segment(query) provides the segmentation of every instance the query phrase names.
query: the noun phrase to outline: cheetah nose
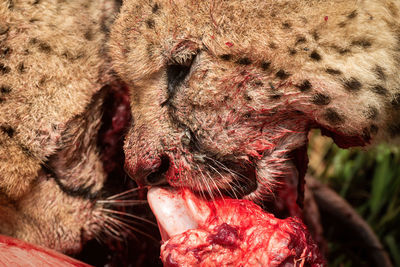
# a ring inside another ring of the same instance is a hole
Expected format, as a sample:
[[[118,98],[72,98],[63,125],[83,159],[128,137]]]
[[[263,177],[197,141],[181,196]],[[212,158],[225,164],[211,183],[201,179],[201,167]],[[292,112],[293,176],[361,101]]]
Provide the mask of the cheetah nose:
[[[151,162],[142,163],[140,166],[137,166],[136,171],[129,176],[134,178],[139,186],[152,185],[150,186],[167,184],[166,174],[170,167],[170,158],[166,155],[161,155],[156,159]]]

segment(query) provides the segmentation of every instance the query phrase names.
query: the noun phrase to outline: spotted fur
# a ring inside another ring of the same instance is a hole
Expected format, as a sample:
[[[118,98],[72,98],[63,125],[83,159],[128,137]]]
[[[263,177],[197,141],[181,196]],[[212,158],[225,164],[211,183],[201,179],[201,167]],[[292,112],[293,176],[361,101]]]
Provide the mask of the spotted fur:
[[[257,199],[267,195],[273,183],[293,172],[292,153],[307,145],[307,133],[312,128],[320,128],[342,147],[365,146],[384,140],[397,140],[400,135],[400,112],[398,102],[400,83],[399,68],[400,46],[400,2],[391,0],[277,1],[243,0],[233,1],[188,1],[139,0],[126,2],[113,28],[110,45],[114,68],[131,89],[132,113],[135,123],[127,137],[125,146],[127,171],[138,181],[145,182],[148,176],[164,175],[173,186],[187,186],[200,191],[212,191],[229,188],[239,180],[247,179],[248,172],[255,172],[258,188],[248,197]],[[172,68],[179,69],[179,79],[168,71]],[[161,165],[164,173],[159,171]]]
[[[98,219],[99,211],[93,200],[103,185],[105,176],[95,143],[104,93],[101,88],[111,80],[107,55],[111,55],[113,70],[129,85],[134,123],[125,140],[126,170],[139,182],[157,181],[163,175],[173,186],[187,186],[204,192],[230,189],[235,182],[239,191],[256,180],[256,187],[246,198],[258,199],[270,194],[274,184],[285,176],[305,171],[298,168],[292,154],[304,154],[310,128],[320,128],[342,146],[364,146],[383,140],[397,140],[400,135],[400,78],[398,74],[400,58],[400,41],[399,2],[394,0],[269,1],[251,0],[218,1],[168,0],[126,0],[109,36],[108,29],[116,11],[114,1],[0,0],[0,213],[0,232],[66,252],[77,252],[85,241],[96,235],[102,226]]]
[[[100,214],[93,197],[102,189],[105,176],[96,143],[97,132],[100,126],[101,111],[105,90],[101,88],[110,80],[104,47],[108,33],[103,30],[110,25],[115,9],[115,4],[108,0],[93,1],[13,0],[0,0],[0,214],[0,233],[69,253],[74,253],[80,250],[84,241],[94,237],[99,231],[102,225],[94,214]]]

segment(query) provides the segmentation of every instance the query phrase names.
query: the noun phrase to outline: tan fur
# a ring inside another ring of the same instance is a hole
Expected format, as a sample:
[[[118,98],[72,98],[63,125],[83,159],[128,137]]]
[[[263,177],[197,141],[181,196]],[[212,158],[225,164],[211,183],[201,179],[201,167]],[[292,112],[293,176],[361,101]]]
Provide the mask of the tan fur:
[[[240,169],[256,169],[258,188],[249,198],[261,198],[268,193],[272,181],[296,171],[288,153],[306,146],[308,129],[315,127],[322,128],[344,146],[371,144],[380,140],[395,139],[400,135],[400,77],[398,73],[400,61],[400,2],[387,0],[283,1],[236,0],[231,1],[157,0],[125,0],[107,46],[107,28],[113,20],[116,5],[110,0],[91,1],[69,0],[0,0],[0,214],[0,232],[70,253],[79,251],[84,241],[96,235],[102,226],[100,210],[95,201],[66,194],[66,189],[86,188],[93,196],[102,188],[105,177],[95,144],[104,94],[100,88],[110,81],[107,49],[112,58],[114,70],[130,87],[134,125],[128,133],[125,144],[126,168],[134,178],[141,182],[160,168],[167,157],[169,162],[165,175],[173,186],[188,186],[202,191],[229,188]],[[168,72],[174,66],[190,66],[189,74],[168,93]]]
[[[69,253],[80,251],[83,241],[93,237],[101,223],[94,215],[99,212],[95,202],[66,194],[61,187],[73,190],[82,187],[87,187],[91,189],[89,193],[95,194],[102,188],[105,176],[96,146],[96,139],[101,117],[101,107],[105,92],[100,90],[110,79],[104,45],[106,41],[108,28],[115,12],[115,3],[109,0],[91,1],[71,0],[67,1],[45,0],[0,0],[0,184],[0,233],[12,236]],[[58,184],[53,176],[58,176]]]
[[[174,185],[184,185],[203,190],[228,187],[234,175],[214,170],[204,158],[240,165],[242,161],[256,166],[258,187],[265,187],[256,197],[263,196],[271,180],[291,171],[291,166],[284,163],[290,152],[306,144],[308,129],[321,128],[343,147],[369,145],[377,141],[398,139],[400,135],[400,77],[398,73],[400,61],[400,35],[399,2],[386,0],[280,1],[239,0],[235,1],[139,1],[126,1],[113,28],[110,45],[114,68],[131,87],[132,113],[135,123],[129,134],[125,145],[126,165],[132,176],[143,182],[149,173],[155,172],[161,164],[162,155],[167,156],[171,165],[166,174],[167,180]],[[191,65],[190,71],[182,82],[175,87],[173,96],[168,96],[168,71],[173,65]],[[195,139],[197,148],[186,144],[188,138]]]

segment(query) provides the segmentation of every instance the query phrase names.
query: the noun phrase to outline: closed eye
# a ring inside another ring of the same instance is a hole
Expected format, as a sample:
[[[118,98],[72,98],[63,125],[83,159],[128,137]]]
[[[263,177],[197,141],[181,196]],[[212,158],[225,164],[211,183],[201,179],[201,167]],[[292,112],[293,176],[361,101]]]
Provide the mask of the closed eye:
[[[189,74],[191,67],[191,63],[193,59],[192,58],[190,64],[184,65],[177,65],[179,64],[172,65],[168,65],[167,68],[167,87],[168,97],[161,105],[163,108],[166,104],[167,106],[173,98],[178,88]]]

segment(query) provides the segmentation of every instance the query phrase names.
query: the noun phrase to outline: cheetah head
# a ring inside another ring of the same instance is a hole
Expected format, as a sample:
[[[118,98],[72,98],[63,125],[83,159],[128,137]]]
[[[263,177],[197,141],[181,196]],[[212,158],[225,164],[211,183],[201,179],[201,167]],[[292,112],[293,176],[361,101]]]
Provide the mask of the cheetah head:
[[[124,148],[126,156],[125,166],[130,175],[140,182],[153,184],[165,179],[174,187],[185,186],[194,190],[214,194],[229,192],[234,195],[255,199],[264,198],[273,188],[273,184],[288,176],[303,178],[307,163],[307,134],[311,128],[318,128],[342,147],[364,146],[386,138],[394,138],[400,134],[400,79],[398,75],[400,38],[399,2],[395,1],[264,1],[254,0],[220,1],[139,1],[126,1],[112,31],[110,44],[115,70],[130,87],[131,107],[134,124],[127,135]]]

